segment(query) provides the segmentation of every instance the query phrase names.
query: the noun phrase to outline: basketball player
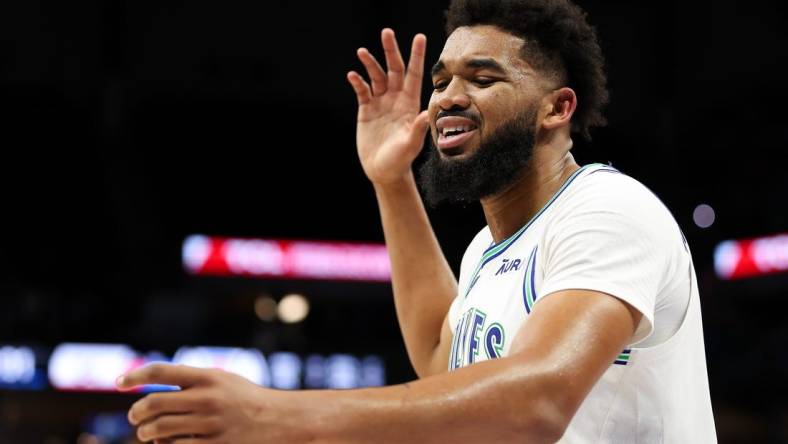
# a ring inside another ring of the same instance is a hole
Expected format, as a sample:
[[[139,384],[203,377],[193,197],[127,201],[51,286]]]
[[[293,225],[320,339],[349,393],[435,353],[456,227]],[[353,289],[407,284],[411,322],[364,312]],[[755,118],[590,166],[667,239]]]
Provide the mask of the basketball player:
[[[353,71],[347,75],[359,101],[357,144],[361,163],[376,192],[391,260],[396,308],[410,359],[421,380],[398,386],[350,391],[280,392],[257,387],[239,377],[220,372],[168,366],[153,366],[134,371],[118,382],[123,388],[150,383],[180,384],[182,392],[153,394],[137,402],[128,414],[141,439],[183,443],[299,443],[304,442],[401,443],[711,443],[716,442],[706,370],[698,290],[689,248],[676,222],[660,201],[639,182],[606,165],[577,166],[571,154],[573,135],[587,136],[589,128],[605,123],[600,110],[607,99],[601,51],[583,12],[566,0],[453,1],[448,12],[448,39],[431,73],[433,91],[427,110],[419,112],[426,38],[416,35],[406,68],[391,29],[381,32],[387,70],[364,48],[357,51],[370,82]],[[453,276],[430,226],[411,168],[427,132],[433,145],[419,177],[427,202],[480,200],[488,225],[471,241],[462,261],[459,282]]]

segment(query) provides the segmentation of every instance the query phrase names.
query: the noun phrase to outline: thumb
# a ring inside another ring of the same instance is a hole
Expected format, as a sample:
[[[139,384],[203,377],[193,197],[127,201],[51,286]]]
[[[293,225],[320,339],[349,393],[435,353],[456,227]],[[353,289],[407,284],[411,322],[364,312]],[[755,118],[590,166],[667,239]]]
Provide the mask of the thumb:
[[[425,110],[420,113],[414,120],[410,136],[412,145],[416,146],[421,147],[423,143],[424,136],[427,131],[429,127],[428,112]]]

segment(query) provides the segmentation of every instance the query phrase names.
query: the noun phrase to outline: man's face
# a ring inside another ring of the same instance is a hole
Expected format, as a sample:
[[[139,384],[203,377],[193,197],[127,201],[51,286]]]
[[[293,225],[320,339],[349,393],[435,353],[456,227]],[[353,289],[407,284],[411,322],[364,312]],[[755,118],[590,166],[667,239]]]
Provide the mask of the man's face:
[[[438,148],[441,158],[467,158],[477,150],[483,141],[515,116],[535,107],[542,95],[541,78],[522,58],[521,49],[524,43],[522,39],[492,26],[459,27],[449,37],[438,61],[433,68],[432,77],[434,89],[428,107],[433,143]]]
[[[501,192],[514,183],[529,163],[533,152],[539,116],[540,101],[545,91],[545,80],[521,58],[523,40],[491,26],[460,27],[449,37],[440,59],[433,69],[432,78],[435,89],[428,108],[431,123],[432,145],[427,160],[421,168],[419,180],[428,204],[434,205],[444,201],[471,202]]]

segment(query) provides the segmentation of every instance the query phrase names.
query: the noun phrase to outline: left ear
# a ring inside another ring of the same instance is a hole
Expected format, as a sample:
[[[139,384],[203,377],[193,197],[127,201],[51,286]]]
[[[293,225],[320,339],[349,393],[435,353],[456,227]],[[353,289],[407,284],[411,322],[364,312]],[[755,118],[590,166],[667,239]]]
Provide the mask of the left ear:
[[[575,93],[571,88],[563,87],[552,92],[546,96],[544,105],[546,112],[542,121],[542,125],[545,129],[550,130],[556,129],[563,126],[567,126],[571,125],[570,121],[577,107],[577,98]]]

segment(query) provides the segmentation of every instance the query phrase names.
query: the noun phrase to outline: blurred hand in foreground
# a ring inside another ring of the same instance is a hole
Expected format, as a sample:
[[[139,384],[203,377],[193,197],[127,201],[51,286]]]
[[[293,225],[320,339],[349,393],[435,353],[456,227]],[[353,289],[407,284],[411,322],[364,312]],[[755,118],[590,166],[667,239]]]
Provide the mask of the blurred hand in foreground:
[[[155,384],[175,385],[181,387],[181,391],[154,393],[146,396],[133,404],[128,413],[129,422],[137,428],[137,438],[145,442],[181,444],[289,442],[302,442],[304,438],[292,435],[300,428],[291,423],[296,420],[294,415],[289,415],[286,399],[290,393],[263,388],[240,376],[219,370],[201,369],[179,365],[155,364],[131,371],[118,379],[117,384],[121,390],[128,390],[140,385]]]

